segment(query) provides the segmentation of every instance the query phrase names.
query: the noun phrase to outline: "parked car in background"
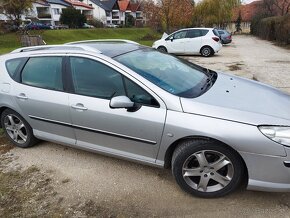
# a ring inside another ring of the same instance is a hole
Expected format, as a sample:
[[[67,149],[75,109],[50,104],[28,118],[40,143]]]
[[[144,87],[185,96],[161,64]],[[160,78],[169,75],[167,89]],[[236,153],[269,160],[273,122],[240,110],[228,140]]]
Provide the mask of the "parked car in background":
[[[165,34],[163,36],[159,41],[154,42],[152,47],[162,52],[165,52],[177,54],[200,54],[205,57],[211,56],[218,52],[222,47],[221,40],[220,42],[219,34],[217,30],[213,28],[190,28],[186,29],[182,29],[175,32],[169,35]]]
[[[47,29],[45,30],[53,29],[53,27],[51,25],[39,23],[33,22],[28,24],[25,26],[26,31],[27,30],[43,30]]]
[[[9,54],[0,56],[0,107],[1,125],[6,135],[16,146],[24,148],[32,146],[41,139],[127,159],[159,167],[171,168],[176,181],[183,190],[199,197],[220,197],[236,190],[245,181],[248,189],[264,191],[290,191],[290,96],[276,89],[258,82],[218,72],[201,67],[185,60],[127,40],[94,40],[70,43],[66,45],[26,47],[18,49]]]
[[[90,25],[86,23],[83,23],[85,24],[81,27],[84,28],[90,29],[95,28],[93,25]]]
[[[119,26],[115,24],[107,24],[106,27],[111,28],[118,28]]]
[[[218,32],[220,36],[222,44],[228,44],[232,42],[232,34],[227,31],[228,30],[218,29]]]

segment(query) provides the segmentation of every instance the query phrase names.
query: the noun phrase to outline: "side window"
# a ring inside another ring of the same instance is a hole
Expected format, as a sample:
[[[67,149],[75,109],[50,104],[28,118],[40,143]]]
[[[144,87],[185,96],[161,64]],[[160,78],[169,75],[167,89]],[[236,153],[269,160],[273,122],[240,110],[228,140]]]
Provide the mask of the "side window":
[[[213,29],[214,36],[215,34],[218,38],[220,36],[217,30],[218,29]]]
[[[13,59],[6,61],[6,68],[11,78],[12,76],[12,79],[15,75],[17,71],[19,66],[20,66],[21,63],[22,65],[24,60],[25,62],[25,58],[16,58],[18,59]]]
[[[122,77],[118,72],[111,68],[99,62],[90,59],[78,57],[70,57],[70,63],[73,82],[76,95],[77,94],[106,99],[111,99],[112,96],[116,96],[125,95],[125,92]]]
[[[58,90],[61,91],[63,90],[62,73],[62,57],[38,57],[34,58],[30,58],[26,64],[23,70],[21,75],[21,79],[22,83],[28,85],[46,89]]]
[[[223,35],[225,33],[222,31],[218,31],[219,35]]]
[[[186,37],[187,31],[181,31],[176,33],[173,35],[174,40],[175,39],[181,39]]]
[[[131,100],[131,101],[142,104],[142,105],[159,106],[159,104],[152,96],[139,86],[130,80],[126,78],[124,79],[127,93],[127,95]]]
[[[189,30],[188,33],[187,37],[190,38],[196,38],[201,36],[201,31],[196,29],[192,30]]]
[[[208,30],[201,30],[201,32],[202,36],[208,35],[206,34],[210,31]]]

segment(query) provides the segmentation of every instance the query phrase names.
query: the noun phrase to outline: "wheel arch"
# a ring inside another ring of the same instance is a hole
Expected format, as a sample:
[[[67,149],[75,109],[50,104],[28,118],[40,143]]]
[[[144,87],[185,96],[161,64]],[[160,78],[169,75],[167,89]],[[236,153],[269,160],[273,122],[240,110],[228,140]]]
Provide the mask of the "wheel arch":
[[[218,143],[222,144],[236,153],[241,159],[243,163],[245,171],[245,176],[244,180],[242,184],[246,187],[248,183],[248,169],[246,164],[244,160],[238,151],[237,151],[233,148],[227,144],[219,140],[212,138],[204,136],[188,136],[179,139],[172,143],[167,149],[165,153],[164,162],[164,168],[168,169],[171,168],[171,163],[173,154],[175,150],[179,145],[182,142],[190,140],[202,140],[215,141]]]

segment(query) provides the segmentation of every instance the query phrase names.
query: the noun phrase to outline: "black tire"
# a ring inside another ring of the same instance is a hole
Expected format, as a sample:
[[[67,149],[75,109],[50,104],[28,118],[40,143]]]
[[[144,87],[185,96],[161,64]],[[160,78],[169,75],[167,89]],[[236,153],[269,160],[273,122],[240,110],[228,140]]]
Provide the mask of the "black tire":
[[[167,53],[167,51],[166,47],[162,46],[160,46],[156,49],[159,51],[163,53]]]
[[[203,57],[209,57],[213,55],[214,55],[213,49],[212,48],[208,46],[203,46],[205,47],[202,47],[200,52]]]
[[[172,172],[179,186],[185,191],[195,196],[206,198],[214,198],[226,195],[234,191],[242,182],[242,176],[245,171],[243,161],[236,151],[218,142],[207,140],[199,139],[197,140],[190,140],[182,142],[176,149],[173,154],[172,161]],[[202,155],[205,157],[207,166],[201,166],[200,161]],[[206,184],[206,188],[201,187],[201,184]],[[218,156],[220,155],[220,159],[216,159],[215,155]],[[223,168],[218,168],[224,164],[226,164]],[[219,179],[220,183],[214,179]],[[223,163],[218,165],[217,163]],[[207,181],[205,183],[201,181]]]
[[[21,115],[14,111],[10,109],[5,109],[1,115],[1,124],[7,137],[12,143],[18,147],[25,148],[31,147],[32,146],[36,144],[39,140],[33,135],[33,131],[31,127],[27,122]],[[16,139],[13,139],[14,134],[17,134]],[[13,119],[14,125],[12,124],[11,119]],[[26,140],[24,140],[24,136],[26,136]],[[20,124],[24,124],[20,126]],[[11,129],[13,126],[13,130]]]

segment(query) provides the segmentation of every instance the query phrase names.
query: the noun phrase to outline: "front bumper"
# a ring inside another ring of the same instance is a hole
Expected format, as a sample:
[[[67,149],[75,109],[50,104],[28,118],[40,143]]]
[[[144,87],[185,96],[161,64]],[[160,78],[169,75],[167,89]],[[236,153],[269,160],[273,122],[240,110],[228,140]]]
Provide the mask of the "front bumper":
[[[290,169],[285,163],[290,162],[290,148],[285,147],[285,152],[286,150],[287,155],[286,157],[265,155],[249,153],[245,152],[240,152],[240,153],[244,160],[248,169],[249,180],[247,189],[252,190],[260,191],[279,192],[290,191]]]

